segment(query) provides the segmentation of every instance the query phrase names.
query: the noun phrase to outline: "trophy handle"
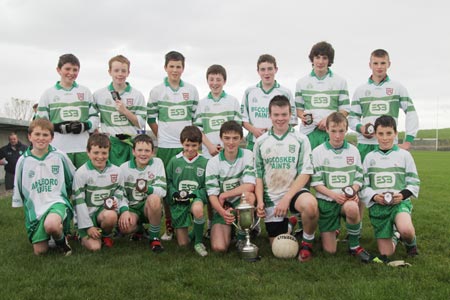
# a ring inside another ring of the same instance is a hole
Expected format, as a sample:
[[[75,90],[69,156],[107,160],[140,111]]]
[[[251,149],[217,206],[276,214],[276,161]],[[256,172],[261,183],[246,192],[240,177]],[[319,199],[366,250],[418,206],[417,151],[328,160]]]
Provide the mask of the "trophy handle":
[[[258,225],[260,222],[261,218],[257,216],[256,215],[257,219],[257,220],[255,224],[251,226],[250,230],[253,230],[257,225],[258,227]]]

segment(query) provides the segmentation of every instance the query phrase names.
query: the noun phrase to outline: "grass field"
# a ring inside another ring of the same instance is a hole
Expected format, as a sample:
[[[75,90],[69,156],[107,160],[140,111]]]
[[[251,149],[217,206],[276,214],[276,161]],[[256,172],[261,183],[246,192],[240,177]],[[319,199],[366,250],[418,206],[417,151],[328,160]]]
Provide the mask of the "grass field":
[[[211,253],[205,258],[197,257],[192,248],[181,249],[176,246],[174,241],[164,243],[166,251],[160,255],[152,254],[145,242],[129,242],[126,238],[117,239],[114,249],[104,249],[98,253],[89,253],[72,240],[74,254],[67,258],[55,253],[36,258],[26,238],[23,221],[23,210],[10,208],[10,199],[0,199],[0,229],[1,235],[0,258],[2,262],[0,266],[0,299],[305,299],[450,299],[450,237],[449,196],[450,184],[448,168],[450,164],[450,152],[414,152],[422,183],[419,199],[415,200],[413,217],[417,233],[420,255],[413,259],[406,258],[404,248],[399,246],[393,259],[405,259],[413,265],[409,268],[394,268],[378,264],[366,265],[346,254],[346,243],[339,243],[336,256],[325,255],[316,240],[313,260],[302,265],[295,260],[280,260],[273,257],[264,234],[252,242],[259,246],[262,260],[256,263],[243,262],[234,250],[224,255]],[[373,233],[366,214],[361,244],[372,252],[376,252],[376,244],[373,238]]]

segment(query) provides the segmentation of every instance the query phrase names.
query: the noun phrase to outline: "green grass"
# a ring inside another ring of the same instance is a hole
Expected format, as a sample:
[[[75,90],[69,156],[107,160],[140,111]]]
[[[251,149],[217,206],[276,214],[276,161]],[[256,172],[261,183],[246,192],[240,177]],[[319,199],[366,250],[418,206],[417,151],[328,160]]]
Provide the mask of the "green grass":
[[[253,242],[259,246],[262,260],[256,263],[243,262],[234,250],[224,255],[211,253],[208,257],[202,258],[196,255],[192,248],[183,249],[176,246],[175,241],[163,243],[167,251],[159,255],[152,254],[145,242],[131,243],[124,238],[116,240],[114,249],[104,249],[98,253],[89,253],[72,240],[74,251],[72,257],[62,257],[55,252],[38,258],[32,254],[32,249],[26,238],[23,221],[23,210],[10,208],[10,199],[0,199],[0,229],[1,235],[0,264],[1,299],[201,299],[428,299],[448,299],[450,292],[449,212],[448,207],[449,181],[447,168],[450,164],[450,152],[413,152],[422,182],[419,199],[414,201],[414,221],[417,233],[420,255],[413,259],[407,259],[402,245],[398,249],[393,259],[405,259],[414,266],[407,268],[393,268],[383,265],[365,265],[346,254],[346,244],[340,242],[336,256],[325,255],[321,250],[319,241],[315,243],[314,259],[303,265],[294,260],[280,260],[273,257],[265,237],[259,237]],[[361,244],[372,252],[376,252],[376,246],[366,213]]]

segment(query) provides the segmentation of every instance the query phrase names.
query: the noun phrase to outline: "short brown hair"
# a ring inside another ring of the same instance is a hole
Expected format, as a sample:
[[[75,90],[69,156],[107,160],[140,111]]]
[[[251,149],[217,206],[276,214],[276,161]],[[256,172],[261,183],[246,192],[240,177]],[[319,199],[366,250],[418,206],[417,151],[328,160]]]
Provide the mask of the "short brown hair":
[[[198,127],[191,125],[192,126],[187,126],[181,131],[180,136],[180,142],[182,143],[186,141],[193,142],[197,142],[201,144],[202,142],[202,133],[199,129]]]
[[[111,144],[109,138],[106,134],[102,133],[93,133],[89,138],[87,142],[87,150],[89,153],[92,148],[92,146],[97,146],[101,148],[105,148],[109,149],[111,146]]]
[[[312,48],[309,55],[309,58],[312,64],[314,57],[315,57],[320,55],[325,56],[328,58],[328,67],[329,67],[333,64],[334,60],[335,51],[331,44],[324,41],[317,43],[312,47]]]
[[[331,122],[332,122],[336,124],[345,123],[347,130],[348,128],[348,121],[346,117],[340,112],[333,112],[327,117],[326,122],[326,128],[328,129]]]
[[[154,149],[154,145],[153,141],[151,137],[145,134],[140,134],[136,136],[135,136],[133,140],[133,149],[135,149],[137,143],[143,143],[150,144],[152,148],[153,151]]]
[[[259,65],[264,62],[270,63],[274,65],[275,68],[277,68],[277,65],[275,57],[269,54],[263,54],[258,58],[257,65],[257,70],[259,70]]]
[[[115,61],[125,64],[127,64],[128,68],[129,71],[130,67],[130,62],[125,56],[121,55],[118,55],[111,58],[108,63],[109,67],[109,70],[111,70],[112,64]]]
[[[44,119],[41,118],[33,120],[28,128],[28,134],[31,135],[35,128],[38,127],[42,128],[44,130],[49,130],[52,137],[53,139],[54,135],[54,127],[52,123],[47,119]]]
[[[75,55],[71,54],[64,54],[59,57],[59,58],[57,66],[58,69],[61,69],[63,65],[67,63],[78,66],[78,68],[80,68],[80,64],[79,60]]]
[[[216,75],[222,75],[222,76],[225,82],[227,79],[227,74],[225,69],[223,66],[215,64],[216,65],[212,65],[207,69],[206,76],[207,80],[210,74]]]

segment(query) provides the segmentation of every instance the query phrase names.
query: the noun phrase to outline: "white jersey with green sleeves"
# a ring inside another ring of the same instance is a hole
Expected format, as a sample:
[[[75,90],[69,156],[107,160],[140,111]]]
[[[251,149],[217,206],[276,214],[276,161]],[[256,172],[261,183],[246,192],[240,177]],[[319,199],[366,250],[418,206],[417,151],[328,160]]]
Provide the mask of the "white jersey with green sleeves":
[[[311,182],[311,186],[314,187],[321,185],[338,194],[342,194],[342,188],[350,185],[352,186],[356,184],[361,188],[363,184],[362,165],[359,152],[357,148],[345,141],[342,147],[338,149],[334,149],[328,141],[315,148],[312,152],[312,156],[314,171]],[[333,199],[319,192],[316,192],[316,198],[329,201],[334,201]]]
[[[180,148],[180,134],[184,127],[192,125],[199,100],[199,95],[197,89],[192,85],[181,80],[177,90],[172,89],[166,77],[163,83],[153,88],[150,93],[148,104],[148,114],[149,122],[154,122],[158,119],[158,147],[165,148]]]
[[[207,136],[211,143],[215,145],[222,144],[219,134],[220,129],[222,124],[228,121],[232,120],[236,121],[240,124],[242,120],[240,112],[240,104],[236,98],[228,94],[223,91],[218,100],[214,98],[210,92],[207,97],[200,100],[196,112],[194,124],[201,129],[203,133]],[[211,158],[208,149],[204,145],[202,154],[207,158]]]
[[[375,203],[371,200],[375,194],[379,194],[387,192],[392,192],[397,193],[405,189],[409,190],[416,199],[418,197],[420,185],[420,181],[414,160],[409,152],[400,148],[396,144],[392,149],[386,152],[381,151],[379,148],[369,153],[365,158],[363,163],[364,185],[364,189],[362,190],[361,197],[367,207],[371,207]]]
[[[127,134],[132,136],[136,135],[138,130],[145,128],[146,124],[147,111],[145,98],[141,92],[134,88],[128,83],[126,88],[123,93],[120,94],[122,104],[137,117],[139,123],[139,127],[134,126],[125,115],[121,114],[117,111],[115,102],[112,97],[111,93],[114,89],[112,83],[107,87],[103,88],[95,92],[93,96],[95,106],[100,114],[101,130],[103,132],[115,136],[118,134]]]
[[[267,92],[263,90],[261,81],[255,86],[247,88],[244,94],[241,106],[242,121],[247,122],[257,128],[264,128],[269,129],[273,125],[269,117],[269,104],[273,97],[279,95],[284,95],[290,100],[292,114],[290,124],[294,125],[298,124],[295,107],[295,102],[290,90],[282,86],[275,80],[274,86]],[[249,133],[247,137],[248,141],[255,142],[253,134]]]
[[[399,110],[402,110],[406,116],[405,121],[406,137],[406,141],[412,142],[417,134],[419,127],[419,123],[418,116],[412,101],[406,89],[399,83],[392,80],[388,77],[377,85],[373,80],[369,79],[368,82],[358,87],[355,92],[352,101],[351,111],[349,119],[349,124],[350,128],[358,133],[358,143],[365,144],[370,144],[374,145],[378,143],[376,138],[367,139],[360,133],[359,128],[368,123],[374,124],[375,120],[382,115],[388,115],[393,117],[398,125]]]
[[[164,166],[162,160],[154,156],[144,168],[138,168],[134,159],[124,163],[120,167],[120,171],[124,179],[124,193],[123,200],[119,209],[121,213],[131,207],[143,201],[146,201],[148,195],[153,194],[157,195],[161,198],[166,197],[167,186]],[[140,192],[136,190],[137,179],[146,180],[148,188],[146,192]]]
[[[331,113],[343,110],[344,111],[350,112],[350,102],[347,84],[346,80],[334,73],[329,68],[327,74],[322,78],[317,77],[314,71],[299,80],[296,85],[295,98],[296,109],[311,112],[314,119],[312,125],[305,125],[301,122],[300,127],[300,131],[307,135],[313,131],[321,120],[328,117]]]
[[[38,108],[37,117],[48,119],[54,124],[73,121],[85,122],[89,122],[91,126],[89,132],[93,132],[98,126],[99,122],[98,115],[93,105],[93,100],[92,95],[89,89],[74,82],[70,89],[64,89],[58,81],[54,86],[46,90],[41,97],[38,104]],[[87,141],[90,134],[86,131],[79,134],[63,134],[56,132],[55,133],[52,145],[63,152],[72,153],[85,152]]]
[[[90,160],[89,160],[76,171],[73,184],[74,204],[76,219],[79,229],[89,228],[93,226],[91,218],[98,209],[104,205],[104,199],[110,197],[114,197],[118,203],[119,208],[123,197],[123,178],[119,168],[108,161],[104,170],[100,171],[95,168]]]
[[[293,182],[299,174],[313,174],[313,167],[311,161],[311,148],[308,138],[303,134],[291,127],[289,127],[288,131],[282,136],[275,135],[272,129],[267,132],[257,139],[254,149],[256,177],[263,179],[264,191],[264,201],[266,208],[276,206],[277,204],[288,190]]]
[[[219,194],[234,189],[239,186],[247,183],[255,185],[256,183],[256,176],[254,168],[254,161],[253,154],[250,150],[239,148],[237,156],[234,161],[228,161],[225,157],[223,150],[217,155],[209,160],[206,169],[206,182],[207,194],[219,196]],[[231,199],[226,200],[232,203],[241,197],[238,196]]]
[[[14,191],[12,198],[12,207],[25,207],[25,215],[27,227],[36,223],[51,206],[56,203],[65,203],[69,208],[73,207],[70,203],[71,188],[75,168],[66,154],[49,145],[47,154],[41,158],[36,157],[31,153],[30,148],[20,157],[16,165]]]

